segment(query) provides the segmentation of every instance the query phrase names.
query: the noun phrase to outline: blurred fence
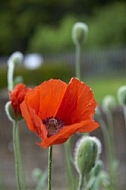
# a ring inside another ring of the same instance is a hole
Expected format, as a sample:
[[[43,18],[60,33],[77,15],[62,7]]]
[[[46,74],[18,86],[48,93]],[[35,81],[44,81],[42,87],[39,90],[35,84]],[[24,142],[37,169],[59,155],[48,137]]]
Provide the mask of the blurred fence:
[[[126,48],[118,50],[110,50],[92,51],[87,51],[82,53],[81,58],[81,72],[82,76],[88,76],[105,75],[118,74],[122,73],[126,71]],[[46,62],[58,60],[62,62],[64,62],[73,66],[75,65],[75,54],[74,52],[72,53],[63,53],[50,55],[46,55],[45,54],[44,59]]]
[[[83,51],[83,52],[81,56],[81,75],[84,76],[88,77],[93,76],[108,75],[117,74],[121,74],[125,73],[126,69],[126,48],[122,48],[124,49],[113,50],[109,49],[108,50],[104,50],[96,51],[97,50],[89,51]],[[74,67],[75,63],[75,52],[62,52],[64,53],[52,54],[43,54],[43,58],[45,63],[47,64],[50,63],[59,62],[59,64],[68,64]],[[7,61],[8,57],[0,57],[0,65],[5,65],[5,64]]]

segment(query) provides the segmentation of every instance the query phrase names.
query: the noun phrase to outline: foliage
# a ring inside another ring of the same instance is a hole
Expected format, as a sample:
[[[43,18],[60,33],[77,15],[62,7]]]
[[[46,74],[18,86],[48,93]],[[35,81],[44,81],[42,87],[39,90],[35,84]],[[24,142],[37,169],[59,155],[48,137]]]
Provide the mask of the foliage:
[[[53,63],[49,62],[51,63],[46,63],[41,67],[39,69],[35,69],[33,73],[33,70],[29,70],[23,67],[20,67],[16,68],[15,72],[15,76],[19,76],[21,75],[23,77],[23,81],[25,84],[33,86],[36,85],[40,84],[42,81],[47,80],[51,78],[60,78],[62,80],[67,81],[74,75],[73,73],[73,69],[67,65],[66,65],[62,63],[56,62]],[[5,67],[1,67],[0,70],[0,88],[5,88],[7,85],[7,81],[6,77],[7,73],[7,68]]]
[[[0,29],[0,44],[3,44],[0,48],[0,53],[3,54],[11,54],[12,51],[18,50],[23,52],[26,51],[28,42],[30,37],[32,36],[32,34],[38,25],[42,24],[47,25],[56,25],[64,14],[63,14],[66,7],[66,6],[70,4],[66,2],[68,1],[59,1],[55,0],[51,1],[47,0],[48,1],[38,0],[34,1],[28,0],[17,1],[11,0],[10,1],[6,0],[1,2],[0,13],[0,25],[2,29],[1,31]]]
[[[29,41],[29,46],[28,51],[43,53],[52,52],[50,53],[56,52],[60,52],[68,49],[72,47],[73,45],[71,37],[71,33],[72,27],[76,20],[74,17],[70,16],[69,17],[65,17],[62,21],[60,26],[58,27],[43,27],[42,25],[37,28],[36,31],[31,39],[30,43]]]
[[[120,47],[125,46],[126,42],[125,32],[126,32],[125,12],[126,8],[126,3],[115,3],[105,7],[104,8],[95,10],[94,14],[90,17],[82,16],[71,16],[69,15],[62,20],[59,27],[45,27],[42,25],[37,28],[29,43],[28,50],[29,51],[42,53],[53,52],[69,51],[73,49],[73,43],[71,39],[71,32],[73,24],[78,20],[86,23],[89,27],[89,33],[85,48],[90,49],[98,49],[102,47]]]
[[[114,22],[114,31],[118,25],[118,31],[115,38],[114,43],[118,42],[123,45],[126,40],[124,35],[125,33],[125,25],[124,21],[125,17],[124,13],[125,7],[125,0],[114,0],[111,6],[111,1],[105,0],[104,1],[98,0],[90,0],[92,1],[84,0],[80,0],[76,1],[68,0],[60,1],[56,0],[50,1],[38,0],[34,1],[28,0],[24,1],[24,0],[19,1],[11,0],[1,1],[0,12],[0,24],[1,28],[0,33],[0,54],[5,55],[10,54],[16,50],[23,52],[27,52],[27,50],[31,50],[35,51],[36,49],[42,52],[45,46],[47,53],[47,44],[50,48],[50,43],[55,42],[53,45],[56,43],[54,47],[55,51],[61,51],[67,48],[66,50],[72,46],[70,39],[68,41],[68,32],[72,24],[74,19],[70,21],[69,16],[67,22],[66,19],[67,15],[73,15],[77,19],[81,16],[83,22],[87,22],[92,29],[93,34],[91,34],[89,46],[95,43],[95,35],[98,39],[100,33],[102,39],[103,35],[101,33],[105,31],[108,23],[113,19],[112,23]],[[111,40],[112,31],[113,27],[109,24],[110,35],[109,39]],[[113,8],[114,2],[120,1],[120,6],[118,5]],[[105,43],[108,38],[104,38],[105,41],[98,41],[101,45]],[[97,13],[94,15],[94,11],[97,7]],[[37,39],[35,46],[35,50],[33,45]],[[101,32],[102,26],[105,30]],[[88,21],[87,17],[92,18]],[[107,18],[106,23],[103,19]],[[32,43],[32,48],[29,47]],[[107,5],[105,9],[104,8],[105,5]],[[50,39],[54,37],[54,40]],[[58,45],[61,47],[57,48]],[[120,7],[122,3],[122,8]],[[60,41],[58,44],[58,39]],[[31,39],[34,38],[34,41]],[[115,24],[116,22],[119,24]]]
[[[116,47],[114,48],[125,46],[126,42],[126,34],[125,36],[126,30],[126,21],[125,17],[126,3],[116,3],[114,4],[109,5],[111,6],[107,6],[100,10],[95,12],[93,17],[90,18],[88,22],[89,30],[89,36],[87,44],[88,49],[89,48],[100,48],[103,46],[112,47]]]

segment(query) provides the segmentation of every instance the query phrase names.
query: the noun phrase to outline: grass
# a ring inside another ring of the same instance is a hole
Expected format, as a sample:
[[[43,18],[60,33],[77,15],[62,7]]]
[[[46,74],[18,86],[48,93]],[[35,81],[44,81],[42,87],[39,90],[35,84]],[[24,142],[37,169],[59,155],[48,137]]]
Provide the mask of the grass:
[[[117,97],[117,91],[120,86],[125,85],[126,85],[126,78],[123,76],[119,76],[121,77],[98,77],[90,79],[87,79],[86,82],[92,89],[93,92],[97,102],[100,104],[101,104],[102,100],[105,97],[103,96],[109,95],[113,95],[116,99]]]

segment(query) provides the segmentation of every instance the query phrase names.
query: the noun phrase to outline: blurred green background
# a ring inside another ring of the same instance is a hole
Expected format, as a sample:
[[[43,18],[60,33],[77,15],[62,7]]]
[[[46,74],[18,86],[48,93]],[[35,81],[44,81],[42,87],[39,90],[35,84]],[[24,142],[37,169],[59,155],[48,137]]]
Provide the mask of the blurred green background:
[[[59,78],[67,82],[74,74],[75,55],[74,54],[75,48],[72,41],[71,34],[73,24],[78,21],[85,22],[89,28],[88,38],[83,48],[83,54],[81,65],[82,69],[81,70],[82,77],[85,82],[91,86],[95,94],[97,101],[100,103],[103,96],[109,93],[115,95],[118,87],[125,84],[126,51],[126,0],[120,0],[66,0],[62,1],[56,0],[22,0],[18,1],[14,0],[6,0],[1,2],[0,11],[0,57],[7,57],[16,51],[20,51],[24,54],[33,53],[38,53],[44,56],[44,63],[39,69],[35,69],[34,72],[30,71],[24,67],[20,67],[16,70],[15,75],[22,75],[26,84],[31,85],[39,84],[41,81],[46,80],[52,77],[55,78]],[[0,88],[5,88],[7,85],[6,73],[7,75],[7,66],[5,60],[4,64],[0,64]]]
[[[126,19],[125,15],[126,5],[126,0],[66,0],[62,1],[56,0],[22,0],[18,1],[14,0],[7,0],[1,1],[0,10],[0,25],[1,29],[0,32],[0,55],[9,55],[16,50],[26,53],[30,52],[45,53],[67,51],[74,50],[73,44],[71,38],[71,29],[73,25],[76,21],[81,21],[87,23],[89,27],[89,33],[88,40],[86,43],[85,49],[91,49],[104,47],[108,47],[117,48],[125,46],[126,42]]]
[[[14,180],[11,169],[13,165],[10,160],[13,162],[12,151],[12,146],[10,141],[11,137],[11,127],[7,127],[10,123],[5,116],[4,107],[8,97],[7,94],[7,59],[14,51],[21,51],[24,55],[37,53],[43,56],[44,62],[39,68],[29,70],[23,65],[16,68],[14,74],[15,77],[21,75],[23,78],[23,82],[29,86],[33,86],[39,84],[43,81],[52,78],[59,78],[67,82],[69,81],[72,76],[75,76],[75,47],[73,43],[71,35],[73,24],[76,22],[85,22],[89,28],[88,38],[82,49],[81,64],[81,79],[88,84],[92,89],[97,102],[101,105],[104,96],[110,94],[117,97],[117,91],[119,87],[126,84],[126,0],[18,0],[4,0],[0,2],[0,102],[1,126],[1,166],[5,172],[5,178],[9,188],[14,189],[12,185]],[[119,189],[125,189],[126,185],[125,177],[126,175],[124,169],[126,164],[125,161],[125,133],[121,128],[123,120],[120,110],[114,115],[115,123],[114,129],[116,140],[117,152],[120,159],[119,174],[119,182],[123,187]],[[27,172],[29,187],[32,186],[31,179],[31,169],[36,166],[42,166],[42,161],[46,158],[40,156],[40,149],[37,153],[33,154],[33,150],[37,150],[36,147],[31,146],[34,141],[30,141],[33,136],[27,135],[26,129],[24,128],[22,145],[25,147],[23,151],[30,154],[24,154],[26,160]],[[31,160],[36,160],[36,156],[41,159],[34,164]],[[62,166],[62,161],[59,161],[59,166]],[[62,153],[57,154],[59,158]],[[59,172],[57,178],[59,182]],[[99,137],[102,138],[101,132]],[[64,182],[64,178],[60,179]]]

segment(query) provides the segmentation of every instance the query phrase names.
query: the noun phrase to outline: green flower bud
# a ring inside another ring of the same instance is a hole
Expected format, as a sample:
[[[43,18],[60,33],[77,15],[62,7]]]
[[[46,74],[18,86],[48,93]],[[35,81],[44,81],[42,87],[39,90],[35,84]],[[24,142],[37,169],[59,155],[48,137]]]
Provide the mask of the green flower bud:
[[[9,57],[8,62],[8,71],[7,76],[8,84],[8,88],[11,92],[13,90],[14,86],[14,70],[16,66],[22,63],[23,59],[23,54],[19,52],[16,52],[14,53]]]
[[[105,96],[102,102],[102,107],[105,112],[110,111],[114,108],[116,107],[116,102],[115,98],[111,95],[106,95],[108,96]]]
[[[33,179],[37,180],[37,181],[41,179],[42,173],[43,173],[41,169],[37,168],[36,168],[32,171],[32,175]]]
[[[22,119],[22,115],[20,114],[17,115],[19,116],[16,116],[12,106],[11,101],[10,101],[6,103],[5,106],[5,111],[7,115],[9,120],[13,122],[14,121],[20,121]]]
[[[78,22],[73,25],[72,34],[72,38],[75,45],[82,45],[82,43],[84,43],[86,41],[88,32],[88,27],[85,23],[79,22]]]
[[[23,60],[23,54],[22,53],[17,51],[18,52],[15,52],[9,57],[8,62],[8,66],[11,66],[13,63],[15,66],[21,64]]]
[[[98,157],[101,152],[101,144],[99,140],[95,137],[84,136],[77,142],[75,152],[75,166],[79,174],[83,176],[87,175],[91,170],[93,168]]]
[[[118,100],[120,105],[122,106],[126,106],[126,86],[122,86],[118,89],[117,94]]]
[[[103,166],[103,162],[101,160],[97,160],[94,168],[93,167],[93,172],[94,176],[98,176]]]

